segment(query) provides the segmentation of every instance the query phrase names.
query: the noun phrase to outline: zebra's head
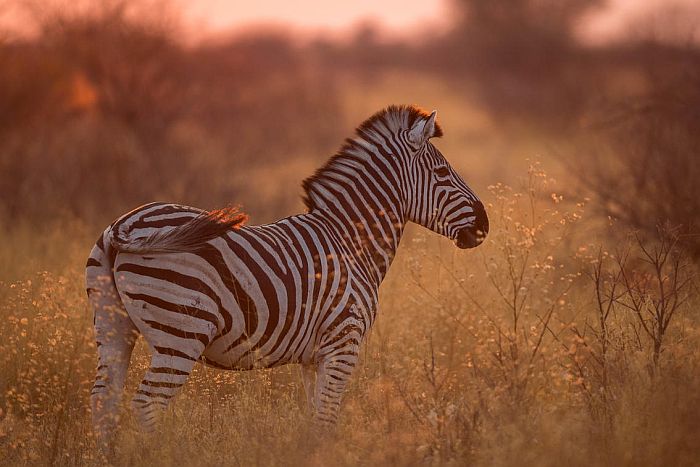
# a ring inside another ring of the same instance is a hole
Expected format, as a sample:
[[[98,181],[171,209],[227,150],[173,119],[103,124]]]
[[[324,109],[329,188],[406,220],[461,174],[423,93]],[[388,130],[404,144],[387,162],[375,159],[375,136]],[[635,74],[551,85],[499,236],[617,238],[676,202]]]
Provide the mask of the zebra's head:
[[[405,174],[406,179],[404,189],[408,220],[412,221],[453,240],[458,247],[463,249],[476,247],[482,243],[489,231],[489,221],[482,203],[440,152],[430,141],[431,138],[442,136],[442,131],[436,123],[436,111],[428,115],[421,112],[404,132],[402,138],[409,149]]]

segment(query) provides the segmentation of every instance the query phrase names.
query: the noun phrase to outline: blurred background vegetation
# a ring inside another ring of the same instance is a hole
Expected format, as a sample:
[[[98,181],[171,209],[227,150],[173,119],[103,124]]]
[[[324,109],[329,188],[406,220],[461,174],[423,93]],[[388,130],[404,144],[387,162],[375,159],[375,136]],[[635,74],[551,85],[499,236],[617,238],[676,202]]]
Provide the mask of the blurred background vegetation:
[[[525,168],[519,161],[536,156],[553,166],[562,162],[564,174],[595,195],[601,210],[639,229],[654,229],[659,222],[670,222],[696,234],[699,204],[697,155],[700,142],[700,51],[692,36],[670,39],[659,31],[673,31],[678,25],[671,20],[621,40],[590,46],[578,39],[575,26],[604,0],[454,0],[454,27],[431,32],[421,30],[419,38],[386,38],[372,23],[359,27],[351,38],[333,40],[321,35],[303,40],[281,29],[254,31],[187,43],[176,10],[154,12],[152,4],[123,1],[100,2],[84,9],[41,8],[41,3],[22,2],[37,33],[29,38],[0,35],[0,206],[4,218],[44,223],[58,213],[101,222],[140,203],[160,199],[210,207],[239,202],[258,220],[266,221],[300,207],[292,195],[293,185],[329,155],[363,118],[389,103],[415,103],[436,108],[452,136],[445,151],[475,184],[511,180]],[[298,180],[267,183],[292,172]]]
[[[282,28],[265,28],[189,41],[176,7],[135,1],[86,2],[87,8],[55,8],[36,1],[4,2],[24,10],[35,34],[20,35],[0,30],[0,453],[0,464],[90,464],[96,461],[90,433],[88,400],[95,360],[90,314],[82,290],[82,266],[95,238],[118,214],[155,199],[209,208],[239,203],[257,224],[302,211],[300,184],[370,114],[392,103],[414,103],[437,111],[446,136],[435,143],[486,203],[492,225],[488,241],[475,251],[457,252],[450,242],[412,227],[382,290],[382,309],[347,401],[337,436],[315,444],[307,423],[298,376],[289,368],[240,375],[198,367],[158,439],[144,441],[131,430],[123,435],[118,462],[125,463],[219,465],[219,445],[231,446],[231,463],[332,465],[379,464],[578,465],[697,465],[700,430],[700,325],[697,271],[700,250],[700,40],[694,32],[699,9],[661,12],[615,40],[583,41],[576,28],[606,0],[452,0],[450,28],[416,29],[415,35],[388,36],[375,23],[360,24],[349,36],[302,36]],[[148,362],[141,342],[130,375],[131,389]]]

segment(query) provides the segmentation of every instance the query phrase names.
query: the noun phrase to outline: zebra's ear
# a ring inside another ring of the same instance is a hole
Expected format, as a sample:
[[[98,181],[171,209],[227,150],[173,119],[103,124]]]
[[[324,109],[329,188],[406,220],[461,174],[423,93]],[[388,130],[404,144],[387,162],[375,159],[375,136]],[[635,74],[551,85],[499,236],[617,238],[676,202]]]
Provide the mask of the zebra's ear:
[[[434,110],[426,120],[422,119],[417,119],[409,133],[409,140],[415,144],[422,146],[427,141],[435,135],[436,123],[436,110]]]

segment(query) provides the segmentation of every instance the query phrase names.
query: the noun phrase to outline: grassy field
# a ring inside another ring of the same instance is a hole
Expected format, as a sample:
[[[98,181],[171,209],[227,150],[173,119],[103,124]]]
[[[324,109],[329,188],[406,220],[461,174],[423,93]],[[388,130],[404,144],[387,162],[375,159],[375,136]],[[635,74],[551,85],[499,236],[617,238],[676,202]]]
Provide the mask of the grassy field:
[[[654,37],[592,47],[577,42],[572,31],[596,0],[559,2],[542,15],[540,1],[516,0],[508,9],[498,2],[454,0],[456,28],[423,34],[412,43],[383,39],[370,28],[347,41],[299,39],[290,32],[269,30],[187,45],[176,24],[163,21],[165,2],[78,2],[77,10],[22,1],[36,25],[37,37],[14,38],[0,29],[0,465],[100,465],[90,424],[89,394],[95,378],[96,352],[83,278],[86,257],[103,227],[124,212],[149,201],[169,201],[211,209],[239,203],[254,225],[302,211],[301,181],[331,155],[364,119],[390,104],[414,104],[436,111],[445,136],[434,143],[485,203],[492,228],[483,246],[466,252],[422,228],[410,226],[381,292],[378,319],[366,342],[336,429],[320,433],[311,424],[297,367],[235,373],[197,366],[154,436],[141,436],[126,406],[148,364],[147,347],[140,340],[132,359],[114,465],[312,465],[647,466],[700,465],[700,340],[698,138],[700,95],[700,53],[695,45],[657,42]]]
[[[559,197],[563,185],[550,178],[538,164],[508,173],[508,185],[482,175],[497,171],[492,164],[482,164],[476,184],[487,204],[492,226],[488,242],[474,251],[459,251],[448,241],[416,227],[408,230],[395,264],[381,290],[379,318],[362,352],[362,361],[345,400],[338,428],[332,432],[315,432],[308,415],[297,367],[237,373],[198,367],[167,414],[157,434],[144,439],[128,415],[124,418],[115,463],[119,465],[566,465],[697,465],[700,454],[700,330],[696,311],[700,303],[692,280],[694,268],[679,255],[678,270],[673,269],[677,251],[670,244],[668,259],[659,270],[660,287],[654,286],[655,270],[643,256],[666,244],[628,238],[616,224],[602,226],[587,213],[584,201]],[[89,399],[96,359],[89,311],[83,287],[83,264],[99,227],[50,218],[42,227],[20,225],[2,230],[0,257],[0,465],[98,465],[90,426]],[[146,346],[140,341],[133,357],[127,391],[130,395],[148,364]],[[661,290],[665,291],[667,327],[660,337],[653,332]],[[448,107],[445,127],[470,121]],[[680,305],[669,318],[673,296]],[[286,191],[293,181],[284,179],[279,190]],[[462,136],[445,142],[458,148]],[[649,287],[635,288],[644,279]]]

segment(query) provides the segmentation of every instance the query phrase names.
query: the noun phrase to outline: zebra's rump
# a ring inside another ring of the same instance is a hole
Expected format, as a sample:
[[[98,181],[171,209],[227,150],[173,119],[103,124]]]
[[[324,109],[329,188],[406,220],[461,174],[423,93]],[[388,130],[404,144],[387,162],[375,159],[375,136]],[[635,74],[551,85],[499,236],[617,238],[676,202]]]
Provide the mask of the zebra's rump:
[[[115,249],[123,252],[142,253],[183,252],[196,250],[200,246],[213,239],[219,237],[236,228],[240,228],[247,219],[247,216],[234,207],[210,211],[180,205],[157,203],[150,203],[137,209],[117,220],[111,229],[110,242]]]
[[[125,214],[112,223],[110,229],[116,237],[129,237],[133,239],[145,238],[154,234],[169,231],[188,222],[194,218],[206,212],[202,209],[170,203],[153,202],[139,207]]]

